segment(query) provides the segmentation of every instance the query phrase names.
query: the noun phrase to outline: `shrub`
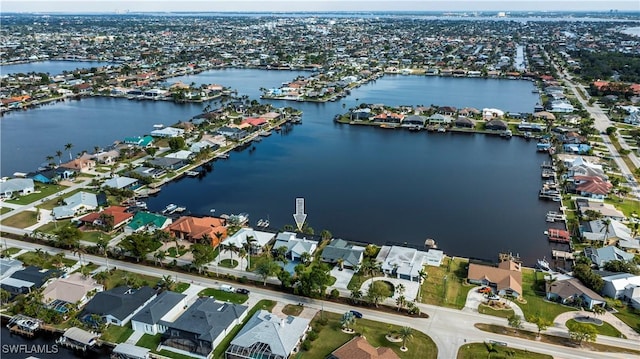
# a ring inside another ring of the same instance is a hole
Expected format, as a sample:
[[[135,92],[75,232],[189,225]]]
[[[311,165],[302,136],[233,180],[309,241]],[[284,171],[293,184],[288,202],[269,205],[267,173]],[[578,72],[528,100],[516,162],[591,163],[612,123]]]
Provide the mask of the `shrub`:
[[[307,338],[310,341],[315,341],[318,337],[318,333],[313,330],[308,333]]]
[[[330,298],[335,299],[339,298],[340,294],[340,292],[336,289],[335,288],[331,290],[330,294]]]
[[[309,351],[310,350],[312,345],[311,342],[307,339],[308,340],[304,340],[301,346],[302,350],[307,351]]]
[[[239,282],[242,284],[244,284],[248,283],[248,279],[247,276],[241,276],[243,277],[239,278]]]

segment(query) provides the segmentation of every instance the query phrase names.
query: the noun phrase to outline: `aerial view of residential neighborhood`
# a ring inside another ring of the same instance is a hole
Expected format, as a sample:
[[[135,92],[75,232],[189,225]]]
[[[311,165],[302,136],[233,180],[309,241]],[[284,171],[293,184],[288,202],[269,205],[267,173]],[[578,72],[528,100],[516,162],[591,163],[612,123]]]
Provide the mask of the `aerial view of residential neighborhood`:
[[[244,1],[104,1],[3,0],[0,10],[0,354],[3,359],[97,358],[132,359],[308,359],[640,358],[640,4],[637,0],[603,1]]]

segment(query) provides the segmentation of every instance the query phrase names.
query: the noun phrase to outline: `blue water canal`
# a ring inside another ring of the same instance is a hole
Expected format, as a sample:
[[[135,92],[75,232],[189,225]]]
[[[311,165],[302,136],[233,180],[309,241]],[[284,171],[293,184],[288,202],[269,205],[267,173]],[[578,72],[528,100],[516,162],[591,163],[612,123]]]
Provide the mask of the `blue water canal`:
[[[231,152],[230,159],[213,162],[214,169],[203,178],[185,178],[164,186],[158,196],[147,199],[151,210],[160,210],[170,202],[185,206],[193,213],[207,214],[214,208],[216,214],[248,212],[253,222],[268,217],[274,228],[293,223],[295,197],[305,197],[309,225],[318,232],[325,228],[344,239],[383,244],[388,241],[422,244],[426,238],[434,238],[446,254],[494,259],[499,251],[518,252],[529,265],[542,256],[549,256],[550,246],[542,232],[546,229],[545,212],[558,209],[556,203],[538,201],[537,193],[540,187],[540,164],[549,158],[535,152],[535,142],[477,135],[418,133],[334,124],[332,120],[335,114],[361,102],[394,105],[447,105],[459,107],[493,107],[513,112],[531,112],[538,99],[529,81],[469,79],[407,76],[386,76],[351,92],[349,98],[324,104],[272,102],[277,106],[292,106],[304,110],[303,123],[286,134],[275,134],[255,144],[255,151]],[[119,99],[87,98],[4,116],[0,121],[3,176],[32,170],[70,142],[76,152],[110,144],[127,136],[148,133],[156,123],[170,124],[187,120],[202,111],[203,104],[178,105],[164,102],[142,102]],[[238,94],[257,98],[260,87],[278,86],[302,73],[295,72],[229,69],[176,79],[188,83],[216,83],[239,90]]]

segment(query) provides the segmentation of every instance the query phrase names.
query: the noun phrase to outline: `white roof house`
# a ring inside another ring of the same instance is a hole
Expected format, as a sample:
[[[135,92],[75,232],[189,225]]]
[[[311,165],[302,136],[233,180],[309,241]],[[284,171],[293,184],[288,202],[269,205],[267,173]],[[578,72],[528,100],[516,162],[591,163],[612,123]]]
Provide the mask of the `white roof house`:
[[[185,160],[190,158],[193,154],[193,152],[185,150],[182,150],[172,153],[166,155],[165,158],[173,158]]]
[[[16,178],[14,179],[9,179],[5,181],[0,181],[0,198],[10,198],[15,195],[25,195],[34,192],[35,188],[33,179]]]
[[[275,237],[274,233],[259,231],[255,230],[251,228],[242,228],[231,236],[227,238],[223,241],[223,244],[228,245],[232,245],[238,248],[243,248],[250,238],[253,240],[252,253],[259,248],[264,248],[266,244],[272,241]]]
[[[253,315],[231,342],[230,346],[225,353],[226,357],[241,358],[251,358],[260,357],[260,354],[269,353],[269,358],[274,359],[286,359],[292,354],[306,332],[309,328],[310,320],[299,317],[289,316],[285,318],[281,318],[265,310],[260,310]]]
[[[382,269],[384,273],[394,276],[400,279],[404,279],[417,282],[421,281],[419,273],[426,264],[437,266],[441,264],[443,253],[438,250],[430,250],[431,254],[411,248],[396,246],[383,246],[378,254],[376,260],[382,263]]]
[[[289,255],[291,260],[295,260],[300,258],[303,253],[307,252],[312,255],[315,251],[318,243],[315,241],[304,238],[297,238],[295,233],[289,232],[283,232],[279,233],[273,246],[274,249],[276,249],[283,246],[287,248],[287,255]]]
[[[604,267],[606,263],[616,260],[629,262],[633,260],[634,256],[632,253],[628,253],[614,246],[606,246],[601,248],[589,247],[584,249],[584,253],[594,264],[600,268]]]
[[[65,278],[58,278],[46,286],[42,293],[43,295],[44,302],[48,303],[56,300],[60,300],[72,304],[79,303],[84,304],[88,299],[87,294],[94,290],[97,292],[104,290],[103,285],[99,284],[92,278],[88,276],[86,277],[80,273],[74,273]]]
[[[587,240],[594,241],[604,241],[609,242],[616,239],[619,243],[626,242],[632,242],[636,239],[632,235],[632,230],[619,221],[612,219],[606,229],[603,221],[599,220],[589,221],[582,232],[582,236]]]
[[[138,181],[138,180],[134,178],[124,177],[114,177],[107,180],[103,183],[102,187],[110,187],[118,189],[126,188],[135,185]]]
[[[170,127],[166,127],[164,128],[151,131],[151,136],[156,137],[168,137],[166,138],[182,136],[184,134],[184,130],[179,128]]]
[[[604,286],[602,291],[604,295],[616,299],[620,299],[631,300],[635,298],[636,301],[640,302],[640,276],[628,273],[622,273],[610,276],[603,277],[604,282]]]
[[[98,206],[97,197],[95,194],[82,191],[64,199],[65,205],[53,208],[52,213],[55,219],[70,218],[82,212],[86,211],[95,210]]]

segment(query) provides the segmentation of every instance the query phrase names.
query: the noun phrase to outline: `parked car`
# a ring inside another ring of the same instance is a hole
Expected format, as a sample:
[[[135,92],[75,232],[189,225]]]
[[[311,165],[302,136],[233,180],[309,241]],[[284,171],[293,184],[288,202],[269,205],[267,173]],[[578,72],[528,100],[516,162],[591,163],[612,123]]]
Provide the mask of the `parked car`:
[[[355,310],[350,310],[350,311],[355,317],[359,319],[363,317],[363,314]]]
[[[488,296],[488,299],[491,300],[499,300],[500,298],[499,296],[494,294],[495,295],[492,295]]]
[[[488,294],[492,292],[491,288],[489,287],[483,287],[478,290],[479,293]]]
[[[236,291],[236,290],[233,286],[224,284],[225,285],[220,285],[220,290],[231,293]]]
[[[244,294],[248,295],[250,292],[250,291],[244,288],[237,288],[236,291],[236,293],[240,294]]]

